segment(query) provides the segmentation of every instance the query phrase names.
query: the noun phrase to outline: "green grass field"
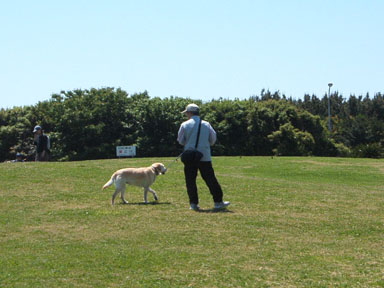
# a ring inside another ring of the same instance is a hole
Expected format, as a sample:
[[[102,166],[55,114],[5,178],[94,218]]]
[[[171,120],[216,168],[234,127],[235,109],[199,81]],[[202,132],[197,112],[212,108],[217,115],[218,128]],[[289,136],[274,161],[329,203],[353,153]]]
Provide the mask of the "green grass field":
[[[102,186],[118,168],[148,166],[153,162],[171,163],[172,158],[125,159],[56,163],[0,163],[0,287],[384,287],[384,160],[326,158],[216,157],[213,162],[217,177],[224,191],[224,199],[232,202],[229,210],[215,213],[209,192],[199,176],[198,182],[201,212],[190,211],[185,187],[182,163],[176,162],[165,176],[159,176],[152,187],[159,194],[159,202],[143,205],[142,189],[128,186],[126,197],[129,205],[120,205],[120,197],[113,208],[110,204],[113,188],[101,191]]]

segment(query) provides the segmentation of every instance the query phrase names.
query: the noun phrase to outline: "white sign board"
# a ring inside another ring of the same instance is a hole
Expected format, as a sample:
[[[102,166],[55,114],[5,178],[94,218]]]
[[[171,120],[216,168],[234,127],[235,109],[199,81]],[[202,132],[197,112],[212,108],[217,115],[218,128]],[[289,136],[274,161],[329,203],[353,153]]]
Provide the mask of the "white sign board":
[[[116,146],[116,156],[119,157],[132,157],[136,156],[136,146]]]

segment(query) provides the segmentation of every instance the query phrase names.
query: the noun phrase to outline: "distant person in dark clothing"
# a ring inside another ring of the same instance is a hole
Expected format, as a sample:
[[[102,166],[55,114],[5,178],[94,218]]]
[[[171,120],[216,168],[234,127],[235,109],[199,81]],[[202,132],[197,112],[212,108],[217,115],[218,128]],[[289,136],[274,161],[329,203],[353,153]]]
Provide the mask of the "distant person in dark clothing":
[[[38,126],[35,126],[33,131],[34,135],[34,143],[36,146],[36,152],[35,161],[49,161],[50,155],[50,140],[48,136],[44,134],[42,129],[41,126],[37,125]]]
[[[23,155],[24,154],[18,153],[16,155],[16,159],[11,162],[24,162]]]

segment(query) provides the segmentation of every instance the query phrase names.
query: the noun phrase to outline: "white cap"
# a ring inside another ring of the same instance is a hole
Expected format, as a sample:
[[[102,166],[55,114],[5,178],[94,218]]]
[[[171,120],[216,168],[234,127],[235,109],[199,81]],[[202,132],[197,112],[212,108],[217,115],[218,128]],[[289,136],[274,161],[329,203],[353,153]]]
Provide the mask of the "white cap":
[[[192,112],[199,112],[199,106],[195,104],[192,103],[192,104],[187,105],[186,109],[181,113]]]
[[[34,127],[33,133],[37,132],[37,131],[42,129],[41,126],[37,125]]]

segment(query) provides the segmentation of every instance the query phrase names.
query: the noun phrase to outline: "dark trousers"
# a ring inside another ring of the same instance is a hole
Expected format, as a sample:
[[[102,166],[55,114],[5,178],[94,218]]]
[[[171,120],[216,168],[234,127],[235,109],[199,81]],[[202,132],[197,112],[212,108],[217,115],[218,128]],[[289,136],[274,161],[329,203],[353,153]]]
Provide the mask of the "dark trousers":
[[[41,152],[36,152],[35,159],[35,161],[49,161],[50,155],[48,151],[46,150],[45,150]]]
[[[217,180],[212,166],[212,162],[206,162],[200,161],[198,165],[184,165],[184,171],[187,189],[188,194],[189,198],[191,204],[198,204],[199,202],[196,183],[197,171],[199,170],[202,177],[208,187],[211,194],[213,198],[214,202],[222,202],[223,198],[223,193],[220,185]]]

